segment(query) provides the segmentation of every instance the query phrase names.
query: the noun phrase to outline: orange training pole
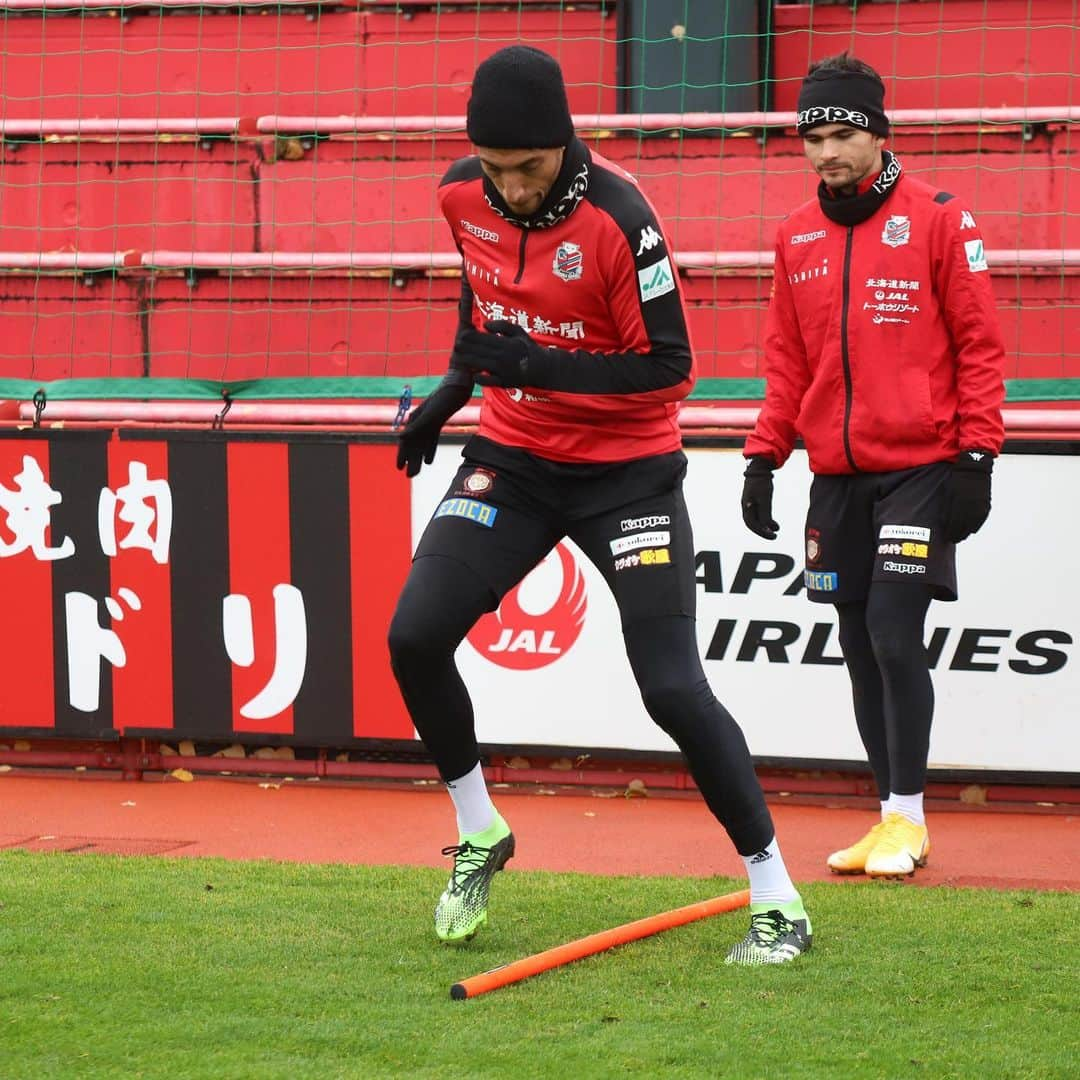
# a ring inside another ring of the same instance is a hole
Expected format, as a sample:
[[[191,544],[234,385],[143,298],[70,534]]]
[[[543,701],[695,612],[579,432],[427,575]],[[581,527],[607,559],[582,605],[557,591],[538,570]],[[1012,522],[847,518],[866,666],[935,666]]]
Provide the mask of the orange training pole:
[[[650,916],[570,942],[496,968],[453,984],[450,991],[451,999],[460,1000],[477,996],[593,954],[713,915],[738,909],[749,904],[750,895],[747,889]]]

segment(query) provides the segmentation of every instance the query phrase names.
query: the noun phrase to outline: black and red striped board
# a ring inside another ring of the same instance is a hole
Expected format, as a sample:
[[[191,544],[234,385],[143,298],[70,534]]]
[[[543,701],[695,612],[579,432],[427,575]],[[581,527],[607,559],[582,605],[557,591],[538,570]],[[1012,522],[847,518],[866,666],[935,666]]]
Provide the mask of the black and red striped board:
[[[411,551],[409,485],[393,464],[394,446],[328,433],[290,435],[191,431],[36,430],[0,432],[0,595],[4,597],[5,625],[0,651],[0,732],[84,738],[159,735],[207,740],[266,739],[312,746],[342,746],[359,740],[416,738],[387,663],[386,632]]]

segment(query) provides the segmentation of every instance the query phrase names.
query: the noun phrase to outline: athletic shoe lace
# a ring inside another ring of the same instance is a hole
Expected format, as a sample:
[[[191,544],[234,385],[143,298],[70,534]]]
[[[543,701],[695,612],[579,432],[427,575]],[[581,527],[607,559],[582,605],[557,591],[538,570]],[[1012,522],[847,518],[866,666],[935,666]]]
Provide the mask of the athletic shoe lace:
[[[453,845],[443,848],[441,853],[445,856],[453,856],[455,860],[448,888],[449,893],[463,892],[475,874],[483,870],[491,854],[491,848],[476,846],[466,841],[459,845]]]
[[[755,944],[764,947],[769,947],[782,937],[791,932],[795,927],[781,912],[773,910],[752,915],[749,934]]]

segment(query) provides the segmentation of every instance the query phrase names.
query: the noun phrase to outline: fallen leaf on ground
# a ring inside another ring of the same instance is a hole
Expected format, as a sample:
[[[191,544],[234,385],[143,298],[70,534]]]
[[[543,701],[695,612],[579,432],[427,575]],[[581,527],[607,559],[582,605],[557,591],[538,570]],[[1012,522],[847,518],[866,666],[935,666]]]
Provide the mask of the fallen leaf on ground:
[[[212,756],[216,758],[244,758],[246,754],[245,748],[239,744],[234,744],[215,752]]]

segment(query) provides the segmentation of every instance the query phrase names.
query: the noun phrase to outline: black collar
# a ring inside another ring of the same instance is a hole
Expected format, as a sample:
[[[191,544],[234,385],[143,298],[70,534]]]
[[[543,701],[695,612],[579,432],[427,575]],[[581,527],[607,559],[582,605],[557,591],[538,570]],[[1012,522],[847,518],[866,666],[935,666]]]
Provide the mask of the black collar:
[[[902,167],[898,158],[887,150],[883,152],[883,169],[868,191],[849,196],[833,196],[822,181],[818,186],[818,199],[822,212],[832,221],[843,226],[854,226],[870,218],[884,203],[895,189],[902,173]]]
[[[588,188],[591,159],[590,151],[581,140],[574,137],[566,148],[561,169],[546,198],[537,211],[527,217],[516,216],[506,204],[486,174],[483,179],[484,194],[492,210],[511,224],[522,229],[546,228],[557,224],[567,218],[582,200]]]

